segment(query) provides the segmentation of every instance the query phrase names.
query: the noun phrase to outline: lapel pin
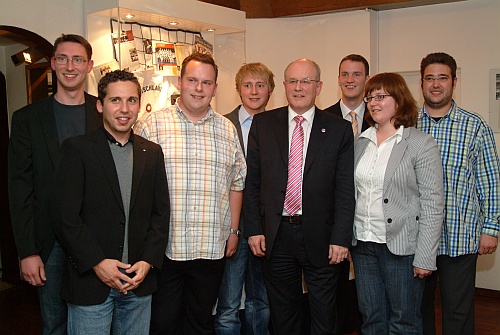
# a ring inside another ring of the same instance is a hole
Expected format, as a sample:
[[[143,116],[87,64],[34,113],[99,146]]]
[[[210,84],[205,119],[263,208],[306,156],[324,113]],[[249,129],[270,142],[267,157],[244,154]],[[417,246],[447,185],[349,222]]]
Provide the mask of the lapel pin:
[[[146,152],[146,149],[143,149],[143,152]]]
[[[322,133],[325,133],[326,131],[325,127],[324,129],[323,127],[321,130]]]

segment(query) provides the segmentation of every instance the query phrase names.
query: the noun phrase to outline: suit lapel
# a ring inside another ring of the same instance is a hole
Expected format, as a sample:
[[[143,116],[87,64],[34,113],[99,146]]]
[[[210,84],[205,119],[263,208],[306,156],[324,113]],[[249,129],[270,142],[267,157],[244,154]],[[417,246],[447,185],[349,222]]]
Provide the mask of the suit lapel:
[[[355,147],[354,154],[354,166],[356,170],[356,168],[368,144],[371,141],[367,138],[363,137],[357,137],[354,143]]]
[[[394,143],[394,146],[388,161],[384,177],[384,192],[390,183],[395,171],[398,167],[405,151],[408,146],[408,141],[407,141],[409,134],[409,128],[404,128],[402,139],[399,143]]]
[[[273,125],[269,125],[275,128],[275,137],[285,166],[288,166],[289,146],[289,139],[288,130],[289,126],[288,117],[288,107],[283,107],[277,111],[276,116],[276,122],[273,122]]]
[[[92,140],[93,146],[98,160],[99,160],[110,185],[116,200],[119,204],[122,211],[124,211],[122,198],[115,164],[109,146],[108,141],[105,136],[103,130],[98,130],[93,133]]]
[[[132,186],[130,204],[130,210],[132,210],[138,191],[140,183],[146,168],[148,154],[145,145],[144,146],[145,141],[142,137],[134,135],[133,150],[133,165]]]
[[[38,111],[40,123],[42,131],[48,150],[51,159],[54,167],[56,166],[59,160],[60,156],[60,146],[59,142],[55,117],[53,109],[54,98],[53,95],[50,99],[46,99],[43,103],[42,108]]]
[[[305,163],[304,172],[305,176],[307,172],[311,166],[316,156],[328,135],[331,130],[326,123],[322,110],[316,108],[307,149],[307,153]]]
[[[241,106],[241,105],[234,110],[230,113],[226,115],[225,116],[233,123],[236,128],[241,147],[244,152],[246,152],[245,151],[241,126],[239,119],[239,110]]]

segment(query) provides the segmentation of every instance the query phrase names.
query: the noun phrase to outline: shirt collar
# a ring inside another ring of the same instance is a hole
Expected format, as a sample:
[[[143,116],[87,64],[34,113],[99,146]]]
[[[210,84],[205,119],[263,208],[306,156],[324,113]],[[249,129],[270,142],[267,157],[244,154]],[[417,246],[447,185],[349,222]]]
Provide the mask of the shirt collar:
[[[363,101],[358,107],[353,110],[357,116],[358,118],[363,119],[364,115],[365,108],[365,104]],[[340,106],[343,118],[347,118],[346,117],[349,113],[351,111],[343,102],[341,98],[340,102]]]
[[[312,108],[305,112],[306,113],[301,114],[308,123],[311,124],[314,118],[315,112],[315,108],[314,104]],[[288,107],[288,117],[289,123],[293,121],[293,118],[299,114],[294,111],[289,105]]]
[[[129,142],[133,143],[133,132],[132,128],[131,130],[129,138],[126,143],[122,145],[122,144],[115,139],[104,127],[102,128],[106,137],[109,142],[116,145],[120,147],[123,147],[129,143]]]
[[[445,118],[447,117],[451,119],[452,120],[457,120],[457,114],[456,112],[457,106],[454,100],[452,100],[452,104],[450,108],[446,114],[441,118]],[[429,113],[426,107],[425,102],[423,106],[423,107],[419,109],[418,116],[419,119],[423,118],[425,114],[425,116],[432,120],[434,120],[429,114]]]
[[[196,124],[202,124],[206,122],[208,120],[212,118],[213,118],[214,113],[212,108],[211,105],[209,105],[208,110],[205,116],[201,119],[196,122]],[[175,104],[176,111],[181,119],[187,122],[193,122],[189,120],[189,119],[181,109],[177,101]]]
[[[239,109],[238,117],[239,119],[240,125],[241,125],[250,118],[251,120],[252,118],[252,117],[246,110],[242,104]]]
[[[374,142],[375,143],[377,143],[377,139],[376,134],[377,131],[376,127],[370,127],[359,135],[360,138],[366,138]],[[400,143],[402,139],[403,136],[404,126],[400,126],[397,130],[395,134],[391,135],[386,141],[391,138],[396,137],[396,143]]]

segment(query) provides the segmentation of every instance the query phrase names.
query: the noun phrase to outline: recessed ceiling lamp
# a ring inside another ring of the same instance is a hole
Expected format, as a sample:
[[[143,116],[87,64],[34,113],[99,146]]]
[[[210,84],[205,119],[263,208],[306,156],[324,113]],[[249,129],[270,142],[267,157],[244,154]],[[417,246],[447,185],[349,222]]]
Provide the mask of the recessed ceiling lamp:
[[[216,30],[212,28],[209,28],[205,30],[208,32],[213,32]]]
[[[174,26],[178,25],[178,22],[176,21],[170,21],[169,24],[170,25]]]
[[[124,16],[126,19],[131,19],[135,16],[134,15],[129,13]]]

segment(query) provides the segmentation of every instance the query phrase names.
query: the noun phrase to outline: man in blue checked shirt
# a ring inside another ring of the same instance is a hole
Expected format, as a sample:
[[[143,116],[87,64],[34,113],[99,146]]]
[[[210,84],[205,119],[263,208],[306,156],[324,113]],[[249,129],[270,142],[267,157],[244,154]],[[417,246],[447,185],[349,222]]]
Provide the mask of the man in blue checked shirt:
[[[438,270],[426,279],[422,311],[424,334],[435,334],[434,296],[439,276],[442,305],[442,334],[474,334],[474,302],[477,255],[490,254],[496,251],[500,227],[499,160],[492,130],[483,118],[477,114],[459,108],[452,99],[453,91],[456,86],[456,61],[447,53],[432,53],[423,58],[421,64],[421,85],[425,103],[419,117],[417,128],[434,136],[440,149],[442,160],[445,197],[444,221],[442,234],[438,250],[437,265]]]

